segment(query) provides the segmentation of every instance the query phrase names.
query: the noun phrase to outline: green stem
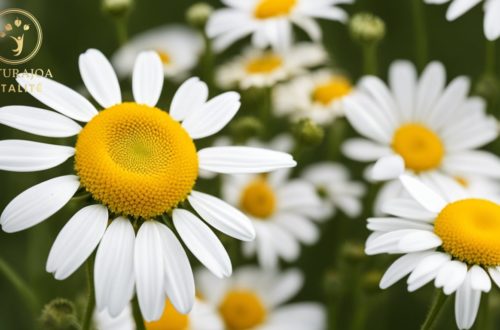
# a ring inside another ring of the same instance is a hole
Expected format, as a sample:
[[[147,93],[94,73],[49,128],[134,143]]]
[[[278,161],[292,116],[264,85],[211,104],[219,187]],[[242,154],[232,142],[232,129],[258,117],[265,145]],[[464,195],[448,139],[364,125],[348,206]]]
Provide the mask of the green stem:
[[[364,74],[369,75],[376,75],[378,70],[377,69],[378,65],[377,64],[377,44],[365,44],[367,45],[363,45],[363,56],[364,70]]]
[[[260,119],[263,124],[267,127],[268,121],[269,120],[272,108],[272,91],[273,91],[272,87],[266,87],[262,89],[263,93],[263,102],[261,106]]]
[[[215,86],[214,75],[214,69],[215,57],[213,51],[212,43],[211,39],[207,36],[205,32],[202,32],[205,46],[205,51],[201,62],[202,64],[203,76],[203,80],[208,84],[209,90],[213,90]]]
[[[127,26],[126,21],[127,23],[126,18],[117,18],[113,21],[115,21],[115,25],[117,36],[118,42],[120,46],[124,45],[127,42],[128,38]]]
[[[495,65],[496,55],[495,57],[496,51],[495,46],[495,42],[486,40],[486,47],[485,56],[486,54],[485,63],[485,72],[486,74],[490,74],[495,77]]]
[[[132,301],[132,303],[133,315],[136,327],[136,330],[145,330],[145,326],[141,311],[140,310],[139,304],[138,301],[137,296],[135,296]]]
[[[39,312],[40,306],[37,298],[32,291],[21,278],[4,260],[0,258],[0,273],[4,275],[6,279],[10,282],[34,314],[35,316]]]
[[[421,71],[424,68],[428,60],[428,41],[426,27],[426,22],[424,12],[424,5],[422,0],[413,0],[412,3],[413,20],[415,36],[417,65]]]
[[[420,329],[423,330],[429,330],[433,328],[437,320],[439,315],[449,296],[446,296],[441,289],[436,289],[436,293],[433,302],[424,322]]]
[[[330,126],[327,131],[326,148],[327,148],[326,153],[326,160],[336,160],[340,152],[341,143],[345,134],[346,128],[346,121],[342,118],[338,118]]]
[[[94,268],[94,263],[95,253],[88,258],[86,265],[87,280],[88,290],[88,295],[87,304],[82,325],[82,330],[90,330],[92,322],[92,317],[94,312],[95,306],[95,299],[94,278],[93,274]]]

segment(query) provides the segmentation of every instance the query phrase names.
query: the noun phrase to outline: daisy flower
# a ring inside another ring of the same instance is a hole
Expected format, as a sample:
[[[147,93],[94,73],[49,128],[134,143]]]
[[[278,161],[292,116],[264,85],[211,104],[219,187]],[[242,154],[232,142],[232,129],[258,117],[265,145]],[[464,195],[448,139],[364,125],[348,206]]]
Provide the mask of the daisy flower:
[[[277,52],[270,50],[264,50],[253,48],[248,48],[242,55],[231,61],[221,66],[216,73],[216,77],[220,86],[227,88],[238,86],[242,89],[246,89],[252,87],[267,87],[275,85],[278,82],[287,79],[291,76],[305,72],[307,68],[310,68],[325,63],[327,59],[327,53],[321,45],[313,43],[300,43],[293,46],[286,52]]]
[[[343,151],[348,157],[360,161],[376,161],[371,172],[371,177],[376,180],[387,180],[396,177],[405,171],[421,175],[438,171],[451,176],[460,175],[479,175],[500,178],[500,159],[487,151],[474,150],[496,139],[498,135],[497,123],[493,117],[486,114],[484,101],[477,97],[469,97],[470,80],[465,77],[457,77],[445,88],[446,78],[444,66],[436,62],[430,63],[425,69],[421,77],[417,80],[415,67],[411,63],[404,61],[397,61],[391,65],[389,75],[389,88],[379,79],[372,76],[364,77],[359,84],[356,91],[344,100],[347,118],[356,131],[368,139],[350,139],[343,144]]]
[[[322,34],[320,26],[314,19],[319,18],[346,23],[348,17],[345,11],[336,6],[340,4],[349,4],[355,2],[351,0],[330,0],[324,1],[294,0],[221,0],[228,8],[219,9],[212,14],[207,23],[206,30],[208,36],[214,39],[214,48],[219,51],[223,50],[238,40],[252,34],[252,43],[255,47],[264,48],[271,46],[276,50],[285,50],[291,45],[293,37],[292,24],[296,25],[306,32],[313,41],[321,41]]]
[[[273,271],[260,269],[256,267],[244,267],[235,271],[234,276],[230,279],[223,281],[214,277],[209,273],[203,271],[197,274],[197,282],[200,293],[204,300],[218,310],[225,324],[227,329],[278,330],[282,329],[293,330],[326,330],[326,317],[324,308],[320,305],[315,303],[295,303],[283,305],[299,292],[303,284],[303,276],[298,270],[291,270],[281,273]]]
[[[339,163],[329,162],[323,162],[308,166],[300,176],[304,179],[314,185],[315,188],[322,200],[323,204],[323,218],[330,218],[334,215],[337,209],[341,210],[343,213],[352,218],[359,216],[362,210],[361,199],[365,193],[365,186],[359,182],[351,181],[350,175],[348,169]]]
[[[410,197],[390,200],[384,207],[384,211],[394,217],[374,218],[368,219],[368,228],[373,231],[366,243],[366,253],[371,255],[383,253],[404,254],[391,265],[384,275],[380,283],[380,288],[385,289],[409,274],[408,281],[408,289],[411,293],[432,281],[437,288],[441,288],[446,296],[456,292],[455,301],[455,312],[456,322],[459,329],[470,329],[474,323],[478,310],[482,291],[486,293],[491,290],[491,281],[500,286],[500,251],[498,240],[500,233],[500,205],[488,199],[471,197],[452,179],[442,175],[440,185],[447,194],[440,194],[413,176],[403,174],[401,181]]]
[[[451,1],[446,14],[447,21],[452,21],[458,18],[474,7],[479,3],[484,2],[483,7],[485,13],[484,24],[483,23],[485,37],[491,41],[498,39],[500,36],[500,0],[429,0],[423,0],[429,4],[443,4]]]
[[[343,102],[346,96],[350,95],[353,89],[350,80],[343,75],[331,71],[331,70],[324,69],[298,77],[289,82],[277,86],[273,93],[273,101],[274,105],[273,110],[277,116],[287,116],[294,120],[308,118],[320,125],[327,125],[332,123],[334,119],[344,115]]]
[[[162,62],[163,71],[166,77],[178,80],[186,77],[190,70],[195,67],[204,48],[203,41],[200,35],[195,31],[187,27],[176,25],[168,25],[149,30],[137,35],[132,38],[113,55],[112,62],[117,72],[120,77],[127,77],[132,75],[135,59],[140,52],[151,50],[157,52]]]
[[[99,311],[107,309],[111,316],[116,316],[126,307],[135,289],[143,315],[149,321],[160,318],[167,295],[179,312],[189,312],[194,302],[194,281],[188,257],[177,237],[165,222],[175,229],[189,250],[208,268],[221,278],[232,273],[231,262],[221,242],[205,222],[229,236],[244,240],[253,240],[255,233],[250,220],[241,212],[217,198],[194,190],[199,169],[222,173],[258,173],[296,165],[291,156],[280,152],[244,147],[214,147],[197,150],[194,141],[215,134],[231,120],[240,107],[239,93],[227,92],[207,101],[208,91],[207,85],[196,78],[189,79],[176,92],[168,113],[156,107],[163,83],[162,63],[158,55],[152,51],[141,53],[136,60],[132,85],[135,102],[123,102],[118,81],[110,63],[101,52],[91,49],[80,56],[80,73],[89,92],[104,110],[99,112],[88,100],[66,86],[39,76],[18,76],[17,81],[34,97],[57,112],[26,106],[8,106],[0,108],[0,123],[34,134],[51,137],[78,136],[74,147],[19,140],[0,140],[0,169],[21,172],[39,171],[57,166],[73,156],[75,173],[54,178],[30,188],[12,200],[0,215],[0,224],[5,232],[17,232],[33,226],[50,217],[63,207],[79,189],[88,193],[95,203],[78,211],[67,223],[56,238],[49,255],[46,268],[57,279],[67,278],[83,263],[98,245],[94,270],[96,301]],[[186,210],[187,202],[199,214]],[[31,85],[42,86],[32,90]]]

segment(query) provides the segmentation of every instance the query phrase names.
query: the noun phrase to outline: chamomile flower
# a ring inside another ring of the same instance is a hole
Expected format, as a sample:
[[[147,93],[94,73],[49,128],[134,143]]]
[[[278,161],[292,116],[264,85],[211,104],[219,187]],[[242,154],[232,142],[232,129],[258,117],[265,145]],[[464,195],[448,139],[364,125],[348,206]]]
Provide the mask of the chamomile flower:
[[[132,75],[134,66],[135,59],[140,52],[152,50],[157,52],[160,57],[165,77],[177,80],[185,78],[189,72],[197,63],[204,47],[202,38],[193,30],[187,27],[175,25],[167,25],[144,32],[135,36],[117,51],[112,58],[112,62],[117,72],[120,77],[126,77]]]
[[[243,1],[227,0],[221,0],[228,8],[219,9],[214,12],[207,23],[206,31],[209,37],[214,38],[214,46],[216,50],[223,50],[238,40],[252,34],[252,42],[255,47],[264,48],[271,46],[276,50],[285,50],[291,45],[293,37],[292,24],[296,25],[305,31],[313,41],[320,41],[322,36],[321,28],[314,19],[319,18],[337,21],[345,23],[348,17],[345,11],[341,9],[336,5],[353,3],[353,0],[336,0],[322,1],[300,0],[247,0]]]
[[[312,43],[300,43],[293,46],[286,52],[277,52],[270,50],[264,50],[253,48],[249,48],[240,56],[220,67],[217,72],[217,79],[220,86],[226,88],[237,86],[242,89],[246,89],[252,87],[268,87],[297,74],[303,73],[309,68],[325,63],[327,59],[327,54],[325,50],[321,45]]]
[[[289,82],[278,85],[274,91],[273,95],[274,111],[277,116],[287,116],[294,120],[305,118],[309,118],[319,125],[328,125],[336,118],[344,115],[343,101],[345,97],[351,94],[353,88],[349,79],[343,75],[324,69],[318,71],[297,77]]]
[[[400,179],[410,197],[390,200],[384,206],[384,211],[394,217],[374,218],[368,219],[368,228],[373,231],[366,243],[366,253],[371,255],[383,253],[404,254],[389,267],[379,284],[384,290],[410,273],[407,282],[409,291],[415,291],[433,280],[435,286],[442,289],[447,296],[455,292],[455,316],[458,329],[470,329],[474,323],[479,306],[481,293],[491,291],[491,281],[500,286],[500,249],[498,243],[500,232],[500,205],[493,201],[483,198],[469,197],[456,181],[443,175],[440,184],[444,194],[440,194],[412,176],[404,175]]]
[[[303,276],[298,270],[290,270],[282,273],[260,269],[256,267],[244,267],[235,271],[234,276],[230,279],[222,281],[207,272],[202,271],[196,275],[197,282],[200,293],[204,300],[218,310],[225,324],[225,329],[277,330],[283,329],[292,330],[326,330],[326,317],[324,308],[316,303],[298,303],[284,304],[299,292],[303,284]]]
[[[419,80],[413,65],[405,61],[397,61],[391,65],[389,76],[390,89],[378,78],[371,76],[363,78],[354,93],[345,99],[346,116],[353,127],[367,139],[356,138],[346,141],[343,146],[343,151],[348,157],[360,161],[376,161],[371,172],[371,177],[376,180],[387,180],[393,178],[406,171],[421,175],[437,171],[453,176],[458,175],[478,175],[500,178],[500,159],[487,151],[474,150],[494,140],[498,135],[496,120],[485,113],[485,103],[481,98],[468,96],[470,81],[465,77],[457,77],[445,88],[446,78],[444,66],[438,62],[429,63]]]
[[[429,0],[423,0],[427,3],[432,4],[443,4],[451,1],[446,14],[447,21],[452,21],[458,18],[474,7],[478,4],[484,1],[483,8],[485,14],[483,28],[484,26],[484,33],[487,38],[492,41],[498,39],[500,36],[500,0]]]
[[[365,186],[359,182],[351,181],[349,172],[346,167],[340,164],[332,162],[324,162],[311,165],[305,169],[301,177],[315,186],[316,190],[321,198],[323,203],[323,207],[318,209],[319,212],[324,212],[322,217],[327,218],[332,217],[338,209],[351,218],[355,218],[361,213],[362,209],[361,199],[365,193]]]
[[[194,302],[194,282],[190,264],[185,251],[173,231],[162,222],[169,222],[196,258],[219,277],[229,276],[232,271],[230,259],[220,241],[200,217],[218,230],[238,239],[253,240],[255,233],[250,220],[241,212],[219,199],[194,190],[199,170],[223,173],[258,173],[296,165],[292,157],[285,153],[245,147],[206,148],[198,151],[194,141],[216,133],[232,119],[240,107],[239,93],[227,92],[207,101],[208,91],[207,85],[196,78],[189,79],[176,92],[168,113],[156,107],[163,85],[162,62],[154,51],[141,53],[136,60],[133,77],[134,102],[123,102],[117,78],[110,63],[101,52],[91,49],[79,57],[80,73],[89,92],[104,110],[99,112],[89,101],[71,89],[52,80],[37,76],[18,75],[17,81],[39,101],[60,113],[28,106],[8,106],[0,108],[0,123],[34,134],[51,137],[69,137],[78,135],[75,147],[71,147],[20,140],[0,140],[0,169],[21,172],[39,171],[57,166],[73,156],[75,174],[56,177],[26,190],[9,203],[0,216],[1,229],[9,233],[23,230],[44,221],[63,207],[79,189],[88,193],[94,202],[78,211],[67,223],[56,238],[49,255],[46,268],[57,279],[67,278],[84,262],[98,245],[94,270],[96,301],[99,311],[107,309],[112,317],[120,314],[136,291],[142,312],[147,321],[160,319],[167,295],[179,312],[188,313]],[[188,202],[199,215],[184,209]],[[42,88],[28,88],[33,84]],[[76,121],[84,123],[83,129]]]

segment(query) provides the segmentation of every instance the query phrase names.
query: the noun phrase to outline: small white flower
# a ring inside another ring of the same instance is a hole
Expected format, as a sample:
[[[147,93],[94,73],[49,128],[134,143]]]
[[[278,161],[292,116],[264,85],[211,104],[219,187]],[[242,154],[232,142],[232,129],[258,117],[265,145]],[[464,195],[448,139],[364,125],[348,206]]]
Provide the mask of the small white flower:
[[[305,31],[313,41],[320,41],[322,36],[321,28],[314,18],[319,18],[338,21],[345,23],[348,17],[345,11],[337,7],[338,4],[349,4],[355,2],[351,0],[332,0],[326,1],[292,0],[221,0],[228,8],[216,10],[209,19],[206,29],[208,36],[214,39],[214,46],[216,50],[223,50],[238,40],[251,34],[253,46],[260,48],[264,48],[270,45],[276,50],[285,50],[292,44],[293,38],[292,24],[296,25]]]
[[[277,86],[274,91],[273,96],[273,101],[274,105],[273,110],[277,116],[288,116],[293,120],[308,118],[321,125],[328,125],[336,118],[344,115],[343,99],[352,93],[352,87],[351,82],[345,76],[325,69],[316,72],[297,77],[291,81]]]
[[[242,55],[223,65],[216,71],[218,84],[224,88],[231,88],[236,86],[242,89],[246,89],[252,87],[269,87],[274,85],[278,82],[304,72],[309,68],[325,63],[327,59],[327,53],[321,45],[312,43],[298,43],[286,52],[281,53],[270,50],[266,51],[253,48],[249,48],[244,51]]]
[[[197,273],[197,286],[204,300],[218,310],[225,324],[227,329],[278,330],[284,329],[291,330],[326,330],[326,315],[324,307],[316,303],[298,303],[284,304],[293,297],[301,290],[303,283],[303,276],[298,270],[291,270],[281,273],[275,271],[263,270],[256,267],[244,267],[235,271],[234,276],[230,279],[222,281],[205,271]]]

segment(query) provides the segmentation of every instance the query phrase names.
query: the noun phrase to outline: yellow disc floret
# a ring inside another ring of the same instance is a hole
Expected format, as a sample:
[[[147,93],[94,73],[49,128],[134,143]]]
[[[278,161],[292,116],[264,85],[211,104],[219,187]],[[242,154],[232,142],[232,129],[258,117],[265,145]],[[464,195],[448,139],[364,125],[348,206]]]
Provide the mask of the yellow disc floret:
[[[479,199],[466,199],[448,204],[440,213],[436,219],[434,231],[442,239],[442,248],[453,257],[471,265],[496,266],[500,266],[500,205],[490,201]]]
[[[167,52],[158,50],[157,53],[159,56],[161,61],[164,65],[168,65],[171,64],[171,57]]]
[[[341,98],[349,94],[352,90],[352,86],[349,80],[345,78],[341,77],[337,77],[331,79],[325,83],[317,85],[313,91],[312,100],[326,106],[332,102]]]
[[[85,126],[78,137],[75,156],[75,168],[81,183],[94,199],[109,207],[113,212],[134,217],[150,218],[165,213],[184,201],[194,186],[198,173],[198,159],[195,145],[186,131],[165,112],[159,109],[134,103],[123,103],[102,111]]]
[[[264,322],[267,314],[265,306],[257,295],[251,291],[243,290],[235,290],[227,293],[223,301],[219,307],[219,310],[225,323],[227,330],[244,330],[253,329]]]
[[[296,4],[297,0],[260,0],[256,6],[254,14],[256,18],[261,19],[266,19],[275,17],[288,15],[292,11]]]
[[[397,129],[393,137],[392,146],[395,152],[399,154],[404,159],[406,167],[416,172],[419,172],[434,169],[440,165],[444,155],[444,146],[438,135],[423,125],[415,123],[406,124]]]
[[[276,196],[271,186],[267,182],[264,177],[259,177],[247,184],[242,193],[240,199],[240,205],[242,210],[254,217],[261,218],[267,218],[275,212],[276,206]]]
[[[189,319],[188,315],[180,314],[173,306],[170,301],[167,301],[165,305],[164,311],[160,319],[156,321],[152,322],[146,322],[145,325],[146,330],[189,330]]]
[[[282,66],[283,62],[280,56],[274,54],[265,54],[259,57],[249,60],[246,65],[246,69],[247,73],[252,74],[268,74],[274,71]]]

